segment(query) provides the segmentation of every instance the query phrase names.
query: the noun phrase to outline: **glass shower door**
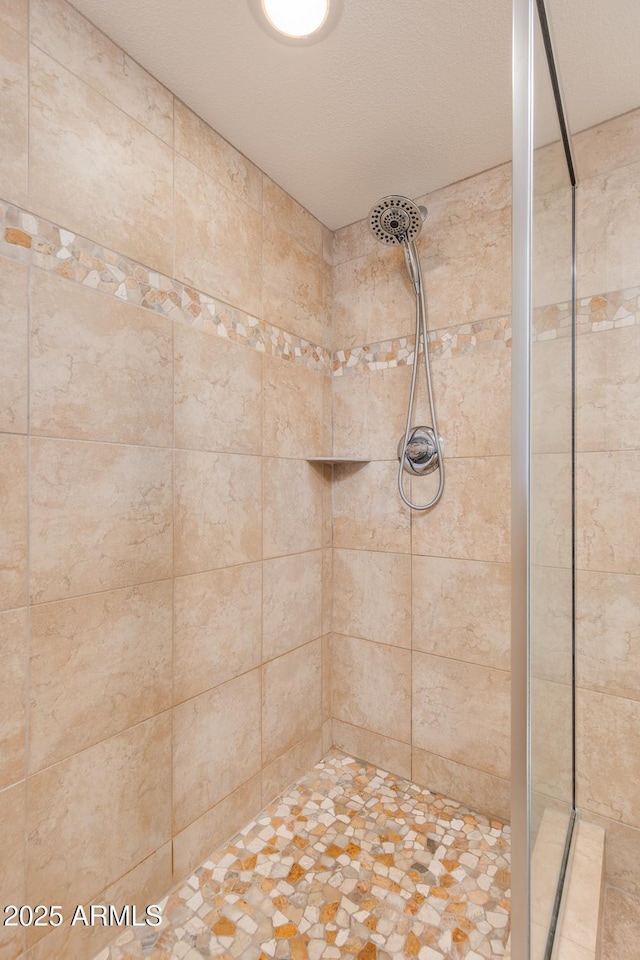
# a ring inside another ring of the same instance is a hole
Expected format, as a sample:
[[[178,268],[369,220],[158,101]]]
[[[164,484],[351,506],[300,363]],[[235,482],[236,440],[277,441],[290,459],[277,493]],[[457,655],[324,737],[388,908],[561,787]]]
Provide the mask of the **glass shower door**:
[[[534,38],[534,141],[533,164],[531,365],[530,402],[530,505],[529,618],[531,742],[530,751],[531,960],[546,960],[550,955],[564,865],[573,821],[574,796],[573,715],[573,565],[573,392],[574,321],[573,296],[574,197],[571,158],[567,154],[550,72],[541,23],[537,17]]]

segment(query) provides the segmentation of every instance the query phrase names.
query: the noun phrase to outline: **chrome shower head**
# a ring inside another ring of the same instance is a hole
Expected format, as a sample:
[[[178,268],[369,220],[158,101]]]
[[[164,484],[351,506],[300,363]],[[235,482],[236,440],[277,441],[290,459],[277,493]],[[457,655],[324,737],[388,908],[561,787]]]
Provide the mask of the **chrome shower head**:
[[[391,195],[380,200],[372,209],[370,213],[370,228],[375,236],[385,244],[396,245],[416,239],[427,216],[427,211],[425,207],[419,206],[405,196]]]

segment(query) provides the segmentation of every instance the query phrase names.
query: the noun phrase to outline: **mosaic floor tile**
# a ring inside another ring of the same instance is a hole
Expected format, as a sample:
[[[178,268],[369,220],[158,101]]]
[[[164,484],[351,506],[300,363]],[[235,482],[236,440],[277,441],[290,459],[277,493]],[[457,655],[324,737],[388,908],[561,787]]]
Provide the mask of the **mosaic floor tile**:
[[[207,958],[254,960],[403,960],[408,957],[423,960],[502,960],[509,931],[509,827],[471,812],[461,805],[376,768],[333,751],[162,902],[164,919],[160,932],[126,931],[95,960],[201,960]]]

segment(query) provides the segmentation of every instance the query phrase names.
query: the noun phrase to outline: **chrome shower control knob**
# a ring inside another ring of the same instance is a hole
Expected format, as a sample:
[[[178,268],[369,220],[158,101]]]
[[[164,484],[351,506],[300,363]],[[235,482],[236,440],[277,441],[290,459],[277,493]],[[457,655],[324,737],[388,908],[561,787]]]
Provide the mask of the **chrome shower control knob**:
[[[403,459],[404,470],[413,475],[425,475],[435,470],[438,466],[439,454],[438,444],[436,443],[435,434],[432,427],[424,426],[419,426],[411,429],[407,439],[406,448],[404,434],[400,439],[398,447],[398,460]],[[443,441],[440,436],[439,441],[440,450],[443,450]]]

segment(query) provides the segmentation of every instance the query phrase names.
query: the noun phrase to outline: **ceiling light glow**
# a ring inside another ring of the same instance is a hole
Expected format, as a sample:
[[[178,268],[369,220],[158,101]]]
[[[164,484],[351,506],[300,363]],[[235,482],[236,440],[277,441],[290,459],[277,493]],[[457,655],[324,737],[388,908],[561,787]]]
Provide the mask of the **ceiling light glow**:
[[[319,30],[325,23],[329,14],[330,0],[261,0],[264,13],[271,26],[287,37],[302,39],[309,36]]]

